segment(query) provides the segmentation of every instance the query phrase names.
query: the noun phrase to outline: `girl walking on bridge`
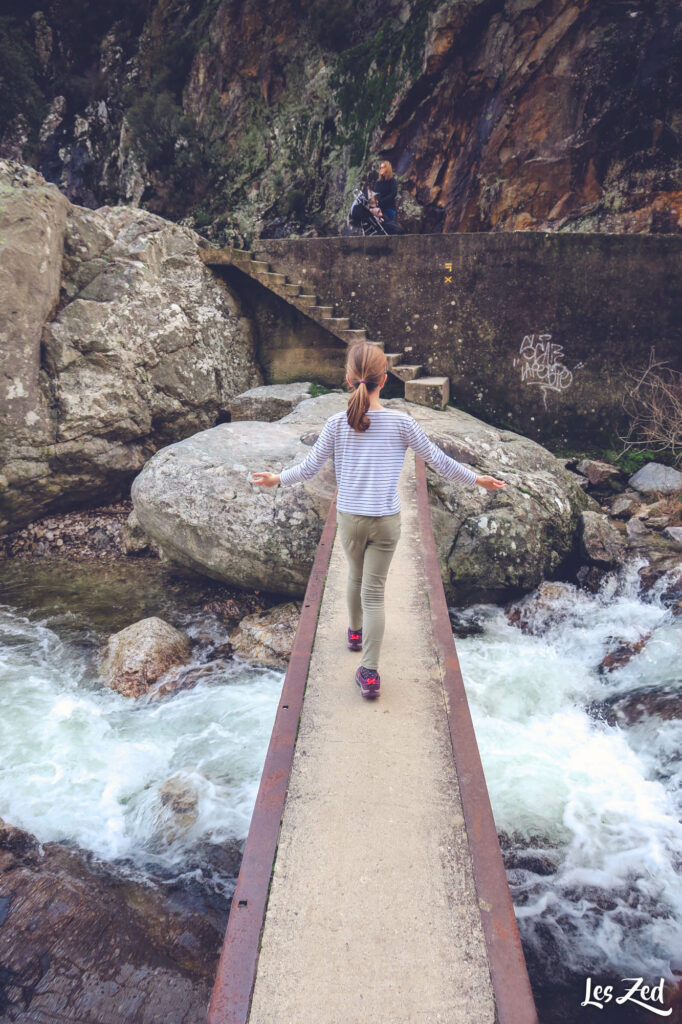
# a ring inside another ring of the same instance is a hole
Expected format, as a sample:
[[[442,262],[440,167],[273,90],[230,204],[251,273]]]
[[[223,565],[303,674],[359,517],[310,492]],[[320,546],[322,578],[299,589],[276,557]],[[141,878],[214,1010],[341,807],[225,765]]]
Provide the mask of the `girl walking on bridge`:
[[[400,536],[400,503],[397,487],[407,448],[411,448],[436,470],[451,479],[493,490],[507,486],[504,482],[489,476],[479,476],[474,471],[451,458],[430,440],[416,421],[406,413],[382,406],[378,398],[387,378],[385,354],[376,346],[363,341],[349,349],[346,367],[346,379],[351,392],[346,411],[330,416],[308,456],[300,463],[278,474],[259,472],[253,473],[253,483],[264,486],[290,485],[312,478],[333,455],[338,488],[337,507],[340,536],[349,567],[347,594],[349,625],[347,637],[349,650],[364,652],[355,678],[363,697],[374,698],[380,693],[379,656],[385,627],[384,590],[389,567]]]

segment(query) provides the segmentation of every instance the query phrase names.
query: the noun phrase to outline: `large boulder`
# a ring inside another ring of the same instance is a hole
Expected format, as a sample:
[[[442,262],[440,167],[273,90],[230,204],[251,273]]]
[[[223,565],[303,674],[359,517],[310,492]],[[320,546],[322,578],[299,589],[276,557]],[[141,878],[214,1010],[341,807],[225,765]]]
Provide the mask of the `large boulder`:
[[[259,469],[275,471],[303,460],[310,448],[301,441],[302,427],[296,423],[268,423],[245,421],[220,425],[163,449],[149,461],[133,483],[131,495],[142,530],[160,545],[166,557],[215,578],[245,589],[261,589],[298,597],[304,593],[315,552],[335,489],[334,471],[331,463],[304,485],[269,490],[251,484],[251,474]]]
[[[139,209],[122,207],[87,210],[72,205],[37,173],[18,164],[0,160],[0,338],[4,371],[0,391],[4,419],[0,435],[0,534],[50,511],[124,493],[132,477],[157,448],[225,419],[232,397],[263,380],[255,360],[251,327],[232,292],[199,259],[200,238],[193,232]]]
[[[498,429],[451,407],[440,413],[396,399],[386,404],[409,412],[416,418],[431,439],[452,457],[471,466],[479,475],[493,475],[508,482],[506,489],[493,492],[452,482],[426,466],[433,527],[446,594],[450,603],[461,604],[479,600],[501,600],[533,589],[544,579],[554,574],[571,552],[579,516],[585,508],[595,507],[574,476],[546,449],[530,439],[510,431]]]
[[[140,524],[169,558],[232,584],[302,597],[335,485],[332,463],[303,485],[267,490],[250,484],[251,472],[259,469],[275,471],[303,460],[328,416],[346,407],[343,394],[331,394],[302,402],[278,423],[246,422],[223,424],[166,448],[151,459],[133,483],[132,498]],[[459,602],[486,597],[497,598],[532,589],[546,576],[556,571],[570,552],[579,515],[591,502],[575,479],[547,450],[520,435],[496,429],[453,408],[440,413],[398,399],[385,404],[413,414],[432,438],[452,456],[471,465],[478,473],[502,476],[510,485],[496,494],[454,483],[427,469],[433,524],[448,599]]]

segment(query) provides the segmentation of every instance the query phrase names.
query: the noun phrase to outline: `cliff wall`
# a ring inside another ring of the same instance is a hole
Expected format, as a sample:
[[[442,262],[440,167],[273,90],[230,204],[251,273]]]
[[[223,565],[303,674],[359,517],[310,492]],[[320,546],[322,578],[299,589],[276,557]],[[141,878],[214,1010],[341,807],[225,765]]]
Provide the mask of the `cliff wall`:
[[[10,71],[0,82],[0,155],[32,163],[74,203],[91,207],[129,203],[186,223],[215,240],[249,243],[258,237],[337,234],[344,221],[352,188],[375,176],[379,153],[393,161],[401,186],[400,214],[412,232],[529,230],[675,233],[682,226],[682,185],[679,154],[682,84],[682,9],[673,0],[371,0],[359,7],[347,0],[123,0],[112,6],[85,0],[7,0],[0,26],[0,64]]]

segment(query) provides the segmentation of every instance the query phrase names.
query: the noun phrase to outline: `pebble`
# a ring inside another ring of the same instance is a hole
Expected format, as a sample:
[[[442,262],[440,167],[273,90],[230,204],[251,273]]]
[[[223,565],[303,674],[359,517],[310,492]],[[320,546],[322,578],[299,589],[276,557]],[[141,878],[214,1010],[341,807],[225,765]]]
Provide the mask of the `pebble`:
[[[67,512],[57,517],[53,515],[34,522],[21,529],[0,538],[0,559],[15,557],[27,558],[38,556],[42,557],[57,553],[79,559],[115,560],[128,557],[122,545],[122,529],[133,507],[129,499],[92,509]],[[152,552],[146,557],[155,557]]]

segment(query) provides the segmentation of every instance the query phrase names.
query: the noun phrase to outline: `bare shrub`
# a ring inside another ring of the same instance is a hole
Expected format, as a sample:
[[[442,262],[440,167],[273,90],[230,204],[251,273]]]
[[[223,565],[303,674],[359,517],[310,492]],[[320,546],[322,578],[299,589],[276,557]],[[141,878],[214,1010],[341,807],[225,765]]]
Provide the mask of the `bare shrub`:
[[[627,373],[628,382],[623,400],[623,406],[629,419],[629,427],[626,434],[620,438],[624,445],[623,452],[634,450],[646,450],[656,452],[670,451],[677,460],[682,454],[682,373],[669,367],[666,362],[657,360],[652,348],[646,369]]]

